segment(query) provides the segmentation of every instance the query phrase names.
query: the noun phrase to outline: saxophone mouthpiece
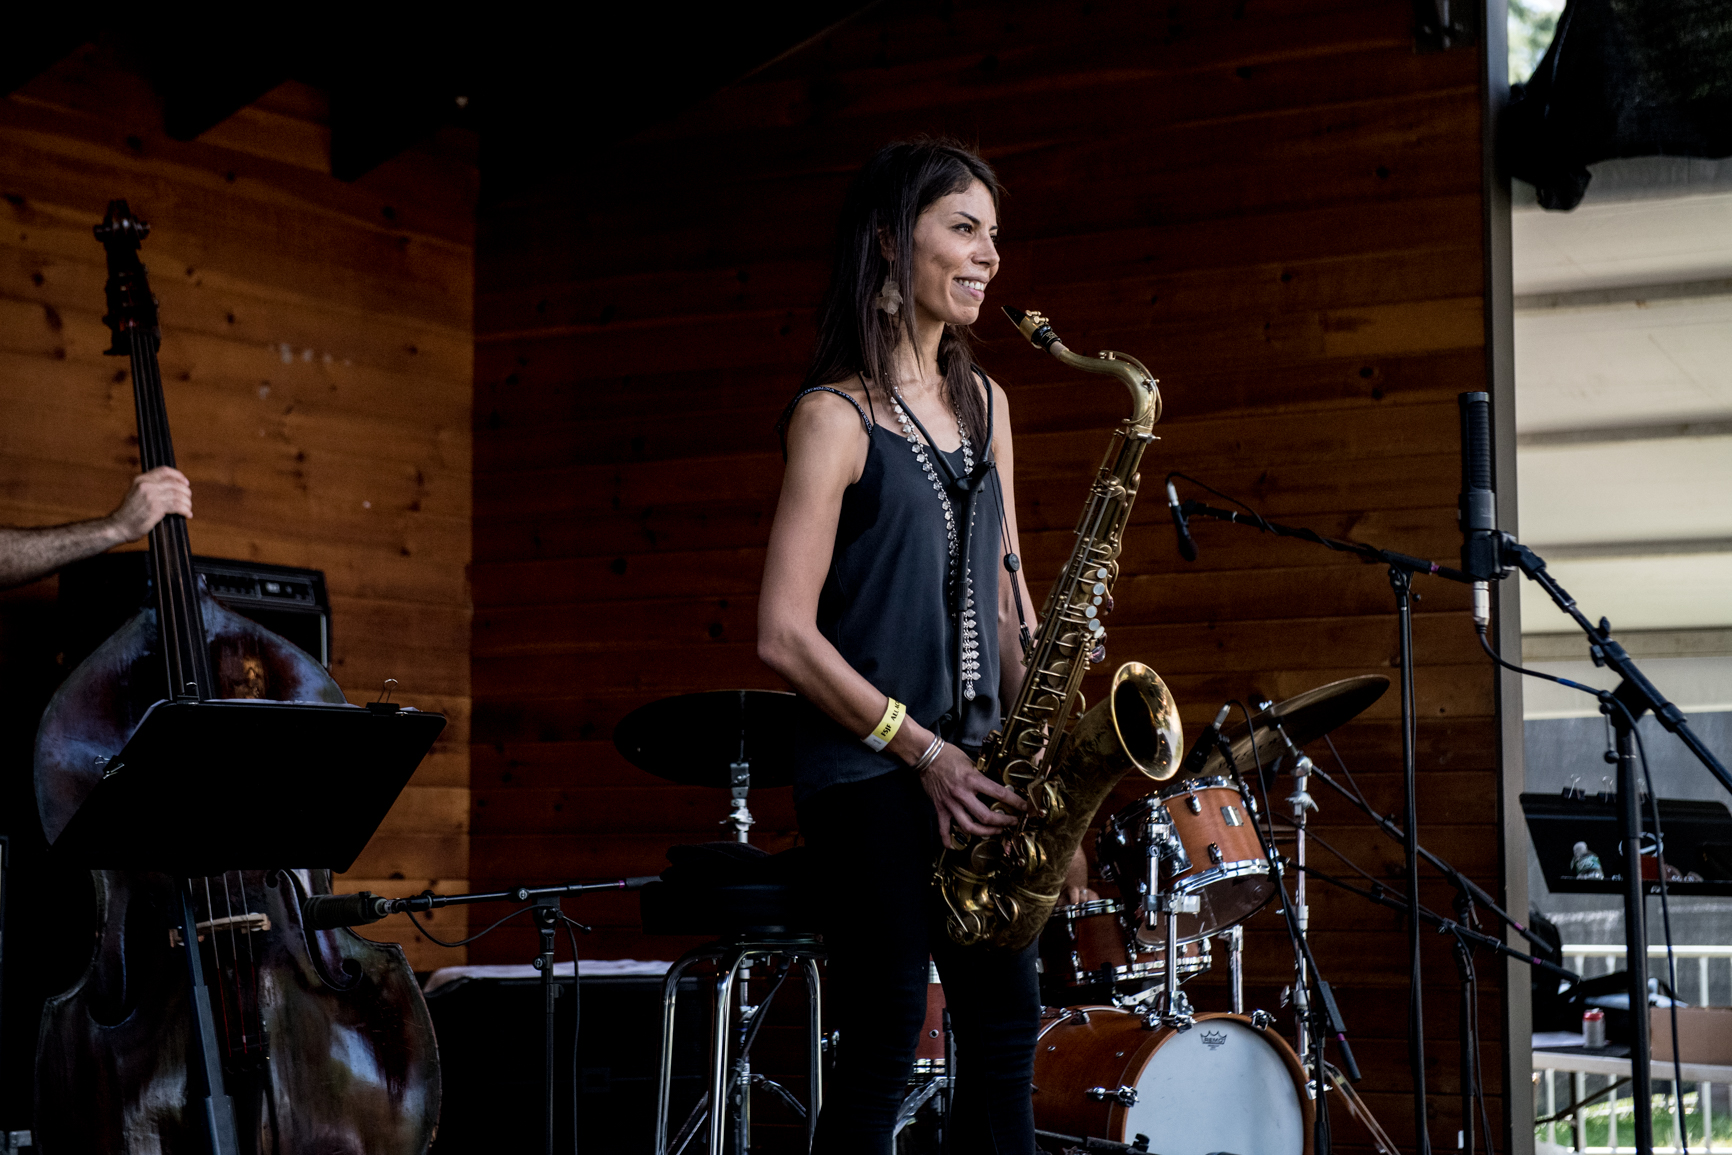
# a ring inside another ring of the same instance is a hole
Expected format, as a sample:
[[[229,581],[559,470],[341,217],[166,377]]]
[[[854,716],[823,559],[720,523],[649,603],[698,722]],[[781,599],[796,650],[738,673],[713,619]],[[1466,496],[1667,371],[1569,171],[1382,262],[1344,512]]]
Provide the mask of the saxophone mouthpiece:
[[[1003,310],[1027,339],[1039,349],[1048,350],[1058,339],[1046,318],[1037,311],[1022,311],[1003,305]]]

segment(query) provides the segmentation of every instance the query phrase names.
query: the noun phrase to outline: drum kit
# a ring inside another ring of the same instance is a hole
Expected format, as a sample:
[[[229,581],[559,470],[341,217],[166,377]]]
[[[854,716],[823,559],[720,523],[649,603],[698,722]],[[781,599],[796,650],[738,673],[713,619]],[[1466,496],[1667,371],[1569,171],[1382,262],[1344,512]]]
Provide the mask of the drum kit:
[[[1264,702],[1248,722],[1212,726],[1171,781],[1104,817],[1095,846],[1099,872],[1120,894],[1056,908],[1038,944],[1043,1011],[1034,1069],[1034,1115],[1043,1148],[1155,1152],[1165,1155],[1311,1155],[1316,1075],[1261,1010],[1245,1012],[1243,979],[1244,923],[1280,896],[1293,913],[1288,924],[1305,931],[1304,873],[1291,896],[1281,895],[1274,830],[1257,799],[1256,783],[1284,757],[1295,788],[1287,798],[1292,860],[1303,864],[1310,764],[1299,749],[1360,714],[1387,690],[1388,678],[1370,675],[1331,683],[1277,704]],[[779,736],[794,706],[793,696],[759,691],[725,691],[654,702],[622,722],[615,744],[636,765],[674,781],[728,787],[733,807],[724,822],[743,843],[753,823],[746,799],[750,786],[785,785],[794,776]],[[898,1120],[900,1150],[915,1152],[943,1125],[956,1060],[935,967],[912,1080]],[[1212,969],[1217,941],[1227,956],[1231,1009],[1198,1014],[1181,984]],[[1327,1079],[1383,1146],[1382,1131],[1332,1067]],[[696,733],[716,748],[694,758],[688,739]],[[694,726],[693,710],[708,720]]]

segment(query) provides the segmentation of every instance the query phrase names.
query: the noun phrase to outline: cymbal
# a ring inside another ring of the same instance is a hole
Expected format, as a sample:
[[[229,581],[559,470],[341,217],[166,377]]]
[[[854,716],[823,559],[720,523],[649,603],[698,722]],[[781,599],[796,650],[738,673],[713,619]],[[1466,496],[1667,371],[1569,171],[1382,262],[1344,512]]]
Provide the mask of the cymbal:
[[[614,742],[621,754],[641,769],[678,784],[726,788],[730,785],[730,764],[743,759],[750,764],[751,787],[791,786],[796,775],[789,743],[799,698],[790,692],[758,690],[723,690],[664,698],[633,711],[615,727]]]
[[[1277,722],[1294,745],[1300,747],[1318,739],[1360,714],[1386,692],[1391,681],[1383,675],[1365,675],[1325,684],[1277,704],[1252,717],[1255,744],[1243,721],[1224,729],[1238,769],[1245,774],[1260,764],[1268,767],[1287,750],[1274,726]],[[1201,776],[1225,776],[1228,772],[1227,763],[1219,750],[1214,750],[1197,773]]]

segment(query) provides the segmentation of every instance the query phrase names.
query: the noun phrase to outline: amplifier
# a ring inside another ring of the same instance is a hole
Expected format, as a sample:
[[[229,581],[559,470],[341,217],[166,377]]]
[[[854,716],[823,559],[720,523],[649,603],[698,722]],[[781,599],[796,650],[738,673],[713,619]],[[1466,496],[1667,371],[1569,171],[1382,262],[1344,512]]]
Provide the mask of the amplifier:
[[[544,1006],[540,978],[473,977],[437,986],[426,998],[438,1038],[442,1072],[443,1101],[438,1135],[429,1155],[455,1155],[485,1151],[540,1151],[544,1143]],[[576,1055],[578,1149],[621,1155],[653,1155],[663,984],[661,976],[603,975],[581,979],[581,1022]],[[685,978],[678,992],[680,1030],[675,1040],[671,1130],[677,1130],[703,1092],[706,1080],[707,993],[696,978]],[[572,1150],[574,1002],[570,977],[556,977],[556,1150]]]
[[[252,620],[300,647],[329,668],[331,658],[331,630],[329,602],[322,571],[247,561],[196,556],[191,560],[213,598],[230,610]],[[146,550],[103,554],[65,567],[60,573],[58,603],[63,667],[70,671],[135,614],[153,596]]]

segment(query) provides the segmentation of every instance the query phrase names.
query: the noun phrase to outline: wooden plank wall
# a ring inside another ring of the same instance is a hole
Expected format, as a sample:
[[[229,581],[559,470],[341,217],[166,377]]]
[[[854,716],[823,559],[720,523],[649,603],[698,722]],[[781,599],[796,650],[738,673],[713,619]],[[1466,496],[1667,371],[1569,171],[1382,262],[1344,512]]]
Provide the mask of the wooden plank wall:
[[[927,130],[975,140],[1005,178],[1003,266],[979,329],[981,360],[1007,388],[1017,435],[1024,552],[1038,599],[1065,556],[1083,487],[1125,405],[1112,384],[1070,373],[1025,345],[995,313],[1000,302],[1045,310],[1074,348],[1127,350],[1157,369],[1168,406],[1147,474],[1182,469],[1291,522],[1444,559],[1455,550],[1456,392],[1483,386],[1479,95],[1475,51],[1417,54],[1403,0],[1208,0],[1161,7],[1113,2],[888,4],[728,89],[676,121],[600,154],[584,178],[536,190],[484,216],[477,260],[472,879],[486,883],[656,872],[668,844],[718,837],[721,796],[664,785],[621,761],[608,740],[621,716],[665,694],[778,683],[754,658],[756,593],[780,469],[771,426],[808,357],[834,216],[849,174],[882,142]],[[1109,652],[1155,665],[1178,695],[1193,734],[1227,697],[1285,697],[1350,674],[1394,673],[1396,626],[1385,572],[1318,549],[1220,525],[1199,526],[1200,561],[1182,562],[1152,481],[1128,542]],[[1492,672],[1477,651],[1463,591],[1427,582],[1417,612],[1422,836],[1486,886],[1499,875]],[[1390,913],[1313,888],[1314,943],[1356,1035],[1366,1097],[1399,1144],[1408,1145],[1404,939]],[[1434,1141],[1452,1146],[1458,1124],[1454,971],[1443,943],[1426,948]],[[1393,693],[1337,736],[1340,751],[1379,810],[1399,806],[1399,707]],[[629,896],[586,901],[593,955],[672,958],[686,943],[643,938]],[[1378,877],[1398,878],[1401,852],[1321,787],[1318,832]],[[1249,924],[1251,1003],[1274,1010],[1292,971],[1279,921],[1267,911]],[[779,850],[797,837],[786,790],[755,796],[759,844]],[[1483,964],[1486,1085],[1501,1086],[1499,967]],[[520,961],[534,952],[527,929],[478,943],[475,959]],[[1220,957],[1197,997],[1206,1009],[1226,1005]],[[1369,1149],[1364,1133],[1336,1112],[1345,1149]],[[1428,880],[1424,899],[1446,909],[1448,890]]]
[[[360,860],[337,887],[399,893],[464,888],[468,866],[471,341],[476,150],[473,134],[445,132],[350,185],[329,177],[328,102],[318,90],[287,83],[190,144],[167,139],[153,91],[108,50],[86,47],[0,103],[0,524],[53,524],[108,513],[138,467],[133,408],[124,360],[104,358],[104,253],[90,233],[110,197],[124,196],[153,229],[144,251],[165,326],[161,356],[178,459],[195,486],[194,552],[323,569],[332,601],[335,675],[352,702],[374,699],[387,676],[399,679],[398,701],[448,713],[452,723]],[[11,593],[0,606],[0,665],[11,705],[5,749],[9,831],[35,831],[28,756],[37,716],[59,676],[52,637],[53,579]],[[406,924],[381,926],[377,937],[401,939],[418,969],[462,957],[419,940]],[[284,790],[341,791],[314,768]],[[440,913],[432,925],[459,932],[465,920]],[[34,1021],[5,1023],[33,1041]]]

